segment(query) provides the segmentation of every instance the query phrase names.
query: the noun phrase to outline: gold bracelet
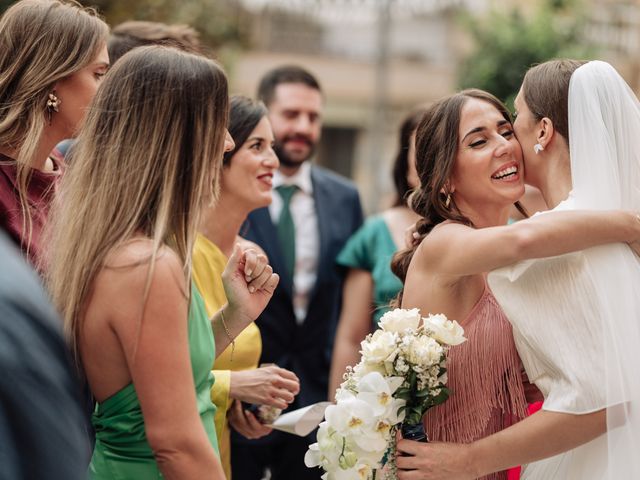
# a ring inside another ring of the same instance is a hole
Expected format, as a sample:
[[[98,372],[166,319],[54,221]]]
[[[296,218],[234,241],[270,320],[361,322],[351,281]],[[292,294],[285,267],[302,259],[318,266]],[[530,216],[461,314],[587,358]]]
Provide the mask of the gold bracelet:
[[[230,362],[234,361],[233,360],[233,356],[235,349],[235,338],[231,336],[230,332],[226,324],[224,316],[224,312],[222,308],[220,311],[221,317],[221,322],[225,332],[229,340],[230,340],[231,346]]]

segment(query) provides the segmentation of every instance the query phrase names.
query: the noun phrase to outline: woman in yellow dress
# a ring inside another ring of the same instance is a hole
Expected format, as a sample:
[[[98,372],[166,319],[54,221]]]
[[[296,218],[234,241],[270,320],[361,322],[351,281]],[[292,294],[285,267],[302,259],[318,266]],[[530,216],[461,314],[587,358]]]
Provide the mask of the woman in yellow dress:
[[[228,259],[236,243],[250,243],[238,237],[242,225],[250,211],[270,205],[272,197],[271,179],[280,162],[271,148],[274,140],[265,105],[241,96],[233,96],[230,102],[229,131],[235,143],[235,148],[224,155],[219,200],[205,211],[195,244],[193,255],[193,278],[204,299],[208,315],[215,313],[227,302],[221,278]],[[231,478],[230,463],[230,442],[229,421],[236,431],[249,438],[258,438],[271,432],[252,413],[242,408],[242,402],[265,405],[284,410],[299,391],[299,382],[294,373],[276,366],[258,367],[262,344],[258,327],[252,322],[236,339],[234,343],[217,357],[213,366],[216,381],[211,391],[211,399],[217,408],[215,421],[221,459],[227,478]],[[252,243],[250,248],[260,249]]]

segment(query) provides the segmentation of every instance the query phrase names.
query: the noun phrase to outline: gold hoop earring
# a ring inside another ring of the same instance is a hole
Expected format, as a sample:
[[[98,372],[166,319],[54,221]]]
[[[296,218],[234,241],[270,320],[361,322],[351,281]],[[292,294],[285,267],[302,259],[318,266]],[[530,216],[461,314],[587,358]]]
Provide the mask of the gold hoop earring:
[[[60,99],[53,92],[48,94],[48,99],[46,105],[46,111],[49,125],[51,124],[53,113],[57,113],[59,110],[59,106],[61,103]]]

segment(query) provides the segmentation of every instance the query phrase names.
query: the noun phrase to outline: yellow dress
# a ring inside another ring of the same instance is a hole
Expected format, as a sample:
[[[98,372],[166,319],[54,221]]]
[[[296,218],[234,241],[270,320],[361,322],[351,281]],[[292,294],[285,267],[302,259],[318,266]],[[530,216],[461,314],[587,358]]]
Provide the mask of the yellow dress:
[[[230,372],[256,368],[261,354],[262,343],[259,328],[253,322],[236,337],[233,361],[231,361],[231,347],[226,349],[214,360],[213,371],[216,380],[211,391],[211,400],[216,405],[215,424],[221,460],[227,480],[231,478],[230,453],[230,434],[226,417],[227,412],[232,402],[229,396],[230,386]],[[219,248],[203,235],[198,234],[193,251],[193,279],[204,300],[207,313],[210,317],[218,311],[227,301],[224,291],[221,276],[228,260]]]

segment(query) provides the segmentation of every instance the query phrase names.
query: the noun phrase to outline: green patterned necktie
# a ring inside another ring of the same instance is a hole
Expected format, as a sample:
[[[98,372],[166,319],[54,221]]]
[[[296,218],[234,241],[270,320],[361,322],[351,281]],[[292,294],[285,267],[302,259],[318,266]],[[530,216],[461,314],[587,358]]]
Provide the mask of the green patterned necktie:
[[[279,217],[277,227],[277,232],[284,260],[286,270],[289,275],[289,278],[293,280],[295,263],[295,227],[290,208],[290,203],[294,194],[299,188],[295,185],[282,185],[275,188],[281,197],[283,202],[282,208]]]

